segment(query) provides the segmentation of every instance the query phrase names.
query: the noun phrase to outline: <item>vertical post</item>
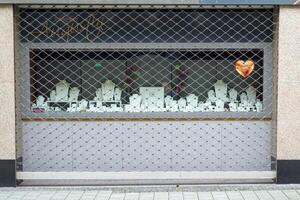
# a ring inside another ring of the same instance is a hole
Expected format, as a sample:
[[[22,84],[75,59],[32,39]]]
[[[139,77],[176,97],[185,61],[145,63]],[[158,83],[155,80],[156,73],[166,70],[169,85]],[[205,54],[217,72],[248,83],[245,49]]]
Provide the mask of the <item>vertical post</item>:
[[[16,177],[15,162],[16,158],[15,153],[15,90],[14,67],[14,34],[13,11],[13,5],[0,5],[0,186],[16,186]]]
[[[300,7],[294,6],[281,6],[279,13],[279,29],[278,52],[278,94],[277,127],[277,183],[300,183]]]

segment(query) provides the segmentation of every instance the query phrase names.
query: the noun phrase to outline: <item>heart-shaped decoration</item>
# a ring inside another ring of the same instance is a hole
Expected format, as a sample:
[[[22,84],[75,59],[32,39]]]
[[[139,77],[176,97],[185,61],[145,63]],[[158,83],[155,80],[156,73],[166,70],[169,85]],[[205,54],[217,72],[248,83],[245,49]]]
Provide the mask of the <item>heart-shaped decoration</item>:
[[[249,76],[254,70],[254,61],[250,59],[246,61],[240,60],[236,61],[235,64],[235,68],[238,73],[245,78]]]

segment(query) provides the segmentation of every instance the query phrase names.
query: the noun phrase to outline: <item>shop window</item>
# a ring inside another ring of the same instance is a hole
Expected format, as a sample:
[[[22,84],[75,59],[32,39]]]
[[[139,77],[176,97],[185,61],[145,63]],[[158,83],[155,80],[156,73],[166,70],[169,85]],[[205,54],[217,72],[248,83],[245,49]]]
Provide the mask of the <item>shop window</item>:
[[[272,113],[272,47],[274,23],[273,9],[43,9],[20,8],[18,17],[20,65],[21,105],[23,117],[27,118],[82,118],[131,118],[246,118],[270,118]]]
[[[218,50],[210,51],[206,50],[198,51],[187,50],[183,51],[75,51],[34,50],[30,51],[31,103],[31,112],[166,112],[262,112],[263,106],[263,51],[258,49],[250,50]]]

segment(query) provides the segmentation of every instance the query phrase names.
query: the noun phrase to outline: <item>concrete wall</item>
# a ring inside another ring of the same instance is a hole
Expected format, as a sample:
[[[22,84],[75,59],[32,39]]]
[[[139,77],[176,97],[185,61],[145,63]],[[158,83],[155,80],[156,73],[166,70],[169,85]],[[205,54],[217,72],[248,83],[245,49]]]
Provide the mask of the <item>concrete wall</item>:
[[[300,160],[300,7],[280,7],[279,24],[279,30],[278,75],[278,127],[277,132],[278,136],[277,145],[277,158],[287,160]]]
[[[300,183],[300,7],[282,6],[279,13],[279,32],[278,55],[278,100],[277,123],[277,183]]]
[[[0,186],[15,186],[15,100],[14,59],[14,40],[13,5],[1,5],[0,8]]]
[[[0,72],[0,134],[0,159],[15,159],[15,108],[14,69],[14,50],[13,17],[13,7],[9,5],[2,5],[0,8]]]

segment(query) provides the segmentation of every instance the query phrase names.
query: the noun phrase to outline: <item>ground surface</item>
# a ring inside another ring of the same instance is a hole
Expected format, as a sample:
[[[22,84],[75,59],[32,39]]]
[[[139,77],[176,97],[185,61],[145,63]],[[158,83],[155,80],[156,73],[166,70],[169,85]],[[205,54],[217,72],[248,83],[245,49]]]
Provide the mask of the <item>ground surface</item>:
[[[29,187],[7,188],[0,188],[0,200],[287,200],[289,199],[300,200],[300,186],[290,185],[282,186],[267,186],[255,185],[250,187],[242,186],[236,186],[224,187],[212,186],[203,188],[199,187],[181,188],[170,188],[162,187],[158,190],[145,187],[142,189],[133,186],[128,189],[120,187],[118,189],[114,188],[80,187]],[[165,188],[167,192],[161,191]]]

